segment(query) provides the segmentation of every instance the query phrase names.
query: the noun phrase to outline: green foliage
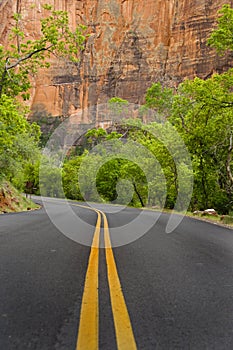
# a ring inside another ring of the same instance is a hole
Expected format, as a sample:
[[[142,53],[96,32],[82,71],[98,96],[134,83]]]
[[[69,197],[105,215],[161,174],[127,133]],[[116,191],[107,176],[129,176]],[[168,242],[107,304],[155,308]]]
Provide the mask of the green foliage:
[[[115,131],[112,132],[106,136],[106,140],[120,139],[123,135],[122,134]]]
[[[15,100],[8,96],[2,94],[0,106],[0,169],[1,177],[5,177],[13,182],[18,187],[22,187],[24,180],[24,166],[29,162],[38,159],[39,153],[38,145],[40,134],[40,128],[35,124],[29,124],[24,115],[24,111],[21,107]]]
[[[124,117],[124,113],[127,113],[128,109],[129,102],[128,101],[118,97],[114,97],[110,99],[109,99],[108,103],[109,109],[112,114],[112,117],[116,116],[114,117],[120,116]]]
[[[68,13],[64,11],[56,11],[50,6],[44,4],[44,8],[47,13],[46,17],[41,19],[41,34],[38,39],[28,40],[20,26],[21,14],[15,14],[14,18],[15,22],[15,26],[13,27],[10,39],[12,43],[8,49],[0,45],[0,96],[4,93],[8,95],[15,96],[21,94],[24,99],[30,98],[27,91],[30,87],[30,82],[29,75],[37,74],[38,68],[49,68],[49,58],[53,55],[70,61],[77,62],[79,53],[83,48],[85,37],[83,34],[85,30],[85,26],[79,25],[74,32],[70,31],[68,20]]]
[[[153,109],[159,114],[161,114],[166,117],[169,115],[172,106],[173,98],[173,89],[162,87],[161,83],[153,83],[151,87],[147,90],[145,98],[146,102],[145,105],[147,108]]]
[[[113,158],[105,162],[98,172],[96,180],[96,186],[99,194],[105,201],[118,203],[119,204],[123,204],[127,203],[136,206],[144,206],[147,201],[147,193],[146,180],[145,175],[142,170],[138,165],[131,161],[120,157],[121,157],[121,153],[119,151],[119,157]]]
[[[82,166],[80,167],[78,175],[79,185],[80,190],[82,195],[86,200],[91,201],[95,201],[99,202],[100,198],[97,191],[96,190],[96,182],[95,171],[98,167],[101,162],[102,158],[99,154],[91,154],[87,151],[85,151],[83,155],[81,157],[82,162]]]
[[[43,155],[40,160],[39,175],[39,180],[38,178],[40,189],[40,193],[42,196],[57,197],[63,198],[64,196],[62,189],[62,169],[56,165],[56,163],[55,159],[50,158],[44,155]]]
[[[24,190],[26,193],[35,194],[40,194],[40,188],[39,179],[40,167],[41,155],[37,160],[33,159],[33,161],[26,164],[24,168]]]
[[[120,178],[121,168],[123,161],[124,160],[120,159],[115,158],[106,162],[100,169],[97,175],[96,182],[96,184],[98,192],[102,198],[106,201],[110,201],[111,202],[116,200],[117,198],[117,192],[116,187],[118,179]]]
[[[146,120],[152,109],[155,122],[149,124],[145,126],[140,119],[129,120],[129,103],[117,97],[112,98],[108,103],[113,116],[121,116],[124,139],[123,146],[121,136],[111,134],[107,135],[104,130],[92,130],[87,133],[87,146],[88,150],[96,147],[99,151],[88,155],[88,159],[82,158],[86,166],[81,167],[80,179],[85,183],[84,196],[92,200],[100,200],[97,191],[91,193],[94,183],[102,200],[123,203],[128,200],[130,204],[135,206],[154,205],[162,207],[164,203],[166,208],[173,208],[176,202],[178,194],[184,201],[188,187],[180,188],[179,177],[187,179],[187,186],[192,173],[183,160],[183,153],[175,134],[172,130],[171,124],[176,128],[187,147],[192,161],[194,180],[194,186],[190,209],[205,209],[209,207],[213,207],[222,214],[232,210],[233,196],[232,165],[233,101],[233,70],[220,75],[216,74],[206,80],[198,78],[187,80],[180,84],[177,91],[163,86],[159,83],[155,83],[147,90],[145,98],[146,104],[140,108],[139,117]],[[228,49],[233,50],[233,9],[228,5],[224,5],[220,12],[218,25],[207,42],[221,53]],[[114,157],[108,156],[104,148],[101,152],[101,143],[112,138],[120,142],[115,145]],[[92,169],[97,168],[101,164],[96,179]],[[139,147],[134,144],[144,146],[144,151]],[[79,164],[81,157],[75,161]]]
[[[108,106],[113,115],[122,121],[121,135],[117,132],[108,133],[103,129],[92,129],[86,133],[82,147],[67,157],[62,170],[50,164],[49,159],[43,159],[44,170],[40,175],[40,184],[43,194],[54,196],[63,196],[59,192],[61,176],[65,195],[72,199],[103,201],[140,206],[153,205],[161,207],[173,208],[179,195],[185,200],[187,188],[180,189],[179,176],[189,180],[192,175],[183,158],[182,150],[174,132],[171,128],[171,123],[179,133],[189,151],[192,162],[194,175],[194,186],[190,209],[205,209],[212,206],[221,213],[226,213],[232,209],[233,200],[232,159],[233,107],[233,69],[223,74],[215,74],[207,80],[197,78],[182,82],[176,91],[155,82],[147,91],[145,98],[146,104],[139,110],[139,116],[144,118],[152,108],[155,122],[144,125],[141,119],[128,119],[130,106],[129,102],[118,97],[108,100]],[[34,124],[30,125],[24,117],[26,111],[13,98],[21,94],[24,99],[28,99],[29,74],[35,74],[40,67],[48,67],[48,60],[51,54],[76,62],[85,39],[83,34],[85,27],[78,27],[74,34],[69,29],[67,12],[56,11],[50,6],[45,4],[44,8],[48,15],[41,22],[41,37],[36,40],[28,40],[20,28],[20,15],[15,15],[16,24],[12,31],[12,45],[7,51],[0,45],[0,177],[8,177],[19,189],[28,180],[34,188],[39,188],[39,160],[38,143],[40,135],[39,127]],[[221,53],[228,49],[233,50],[233,9],[228,5],[224,5],[220,12],[217,29],[213,32],[208,42]],[[115,150],[111,155],[105,147],[106,142]]]
[[[232,216],[228,216],[226,215],[221,218],[221,222],[228,225],[233,225],[233,217]]]
[[[203,209],[213,206],[223,212],[226,210],[228,202],[231,200],[232,184],[229,178],[226,167],[227,159],[229,155],[229,144],[233,126],[233,95],[232,91],[233,75],[232,68],[229,71],[221,75],[215,74],[210,78],[205,81],[199,78],[184,81],[179,87],[173,103],[170,120],[177,129],[183,138],[192,157],[193,166],[195,179],[192,203],[193,209]]]
[[[86,138],[87,144],[89,144],[91,148],[93,147],[105,139],[106,139],[107,135],[107,132],[102,128],[98,128],[100,129],[93,128],[95,129],[91,129],[88,131],[87,132],[85,136]]]
[[[26,120],[25,116],[29,111],[14,97],[21,96],[20,102],[29,98],[30,77],[36,74],[39,68],[49,68],[49,60],[52,55],[74,62],[78,61],[78,54],[83,48],[85,37],[83,34],[85,30],[84,26],[78,26],[74,32],[71,32],[68,21],[68,13],[63,11],[55,11],[51,5],[44,5],[43,7],[47,17],[41,19],[40,36],[36,39],[28,39],[22,29],[22,16],[18,13],[14,15],[15,24],[12,28],[10,38],[11,44],[7,49],[0,45],[0,179],[5,178],[9,180],[17,187],[22,190],[25,190],[25,183],[30,183],[30,191],[34,189],[38,192],[39,184],[39,171],[40,151],[38,146],[41,134],[39,126],[35,123],[31,124]],[[49,181],[46,182],[42,174],[41,185],[43,190],[49,195],[61,195],[56,190],[60,174],[57,169],[46,164]]]
[[[83,157],[76,157],[76,158],[69,160],[66,161],[63,166],[62,173],[63,189],[66,197],[72,199],[82,199],[82,197],[79,186],[79,177],[78,179],[80,166]]]
[[[220,16],[218,19],[218,25],[217,29],[214,30],[210,37],[208,41],[208,44],[216,49],[218,53],[222,54],[227,50],[233,50],[233,10],[230,6],[229,4],[225,4],[219,12]]]
[[[108,103],[110,104],[108,105],[120,105],[118,106],[128,105],[129,102],[126,100],[118,97],[114,97],[110,99],[109,99]]]

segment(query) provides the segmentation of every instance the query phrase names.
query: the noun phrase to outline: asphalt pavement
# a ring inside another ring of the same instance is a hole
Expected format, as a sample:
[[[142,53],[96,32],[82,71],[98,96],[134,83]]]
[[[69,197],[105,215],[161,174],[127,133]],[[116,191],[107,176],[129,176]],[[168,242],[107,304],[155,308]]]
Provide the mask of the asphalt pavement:
[[[83,294],[87,287],[87,272],[90,265],[90,259],[92,239],[97,226],[96,223],[98,210],[106,214],[111,241],[114,260],[107,265],[106,251],[101,245],[93,250],[98,250],[98,301],[97,305],[98,311],[98,348],[105,350],[124,349],[134,349],[133,345],[118,346],[122,337],[116,327],[117,306],[113,307],[116,286],[110,281],[112,270],[108,267],[115,262],[116,268],[115,275],[120,281],[124,306],[118,304],[121,310],[125,307],[137,349],[153,350],[158,349],[170,350],[177,349],[233,349],[233,230],[186,217],[172,233],[167,234],[165,229],[170,215],[147,211],[140,217],[141,210],[127,208],[114,212],[109,205],[93,205],[97,211],[78,206],[72,206],[74,214],[81,218],[76,228],[78,239],[63,231],[72,224],[62,201],[51,200],[47,205],[53,213],[53,218],[57,216],[62,224],[63,232],[53,223],[44,208],[35,211],[13,214],[0,215],[0,350],[73,350],[78,349],[77,340],[79,336],[83,302]],[[104,241],[105,230],[102,216],[100,231],[100,241]],[[81,244],[84,236],[88,238],[89,245]],[[85,350],[92,349],[87,345]],[[137,235],[140,230],[143,234]]]

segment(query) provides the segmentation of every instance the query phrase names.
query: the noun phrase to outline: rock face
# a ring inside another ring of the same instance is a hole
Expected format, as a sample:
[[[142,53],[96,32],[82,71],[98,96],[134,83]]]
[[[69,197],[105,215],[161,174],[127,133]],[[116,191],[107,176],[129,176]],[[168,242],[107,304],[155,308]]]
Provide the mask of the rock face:
[[[17,11],[21,12],[27,35],[32,37],[38,35],[39,20],[43,15],[42,3],[49,3],[54,5],[55,9],[68,10],[72,27],[80,23],[85,24],[90,34],[79,65],[54,60],[50,69],[39,73],[32,92],[31,106],[33,114],[38,116],[49,115],[56,116],[60,115],[67,116],[92,105],[103,103],[113,96],[117,96],[138,104],[142,103],[146,90],[153,82],[160,81],[164,84],[170,86],[176,85],[185,78],[192,78],[196,76],[203,78],[210,76],[214,71],[222,72],[232,64],[230,57],[219,58],[213,50],[206,46],[206,40],[216,23],[217,12],[224,3],[233,3],[225,0],[100,0],[1,0],[0,5],[0,41],[6,44],[13,13]]]

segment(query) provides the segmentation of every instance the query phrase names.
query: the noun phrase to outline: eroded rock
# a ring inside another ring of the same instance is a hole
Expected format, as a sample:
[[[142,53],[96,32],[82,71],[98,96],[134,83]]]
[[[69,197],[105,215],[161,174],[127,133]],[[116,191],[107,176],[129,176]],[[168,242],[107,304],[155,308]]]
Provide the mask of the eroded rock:
[[[134,103],[142,103],[147,88],[154,82],[159,81],[169,86],[175,86],[185,78],[192,78],[196,76],[206,78],[216,71],[221,72],[227,69],[231,65],[232,59],[229,55],[221,58],[216,55],[215,51],[206,46],[206,40],[216,23],[217,12],[227,0],[152,0],[148,1],[134,0],[58,0],[24,0],[18,1],[6,0],[0,2],[0,41],[6,45],[8,41],[9,29],[13,22],[12,17],[13,12],[21,12],[26,36],[34,38],[38,36],[39,20],[44,14],[43,3],[49,3],[55,6],[55,9],[68,10],[72,28],[79,23],[87,25],[90,34],[79,64],[74,64],[53,59],[50,69],[40,72],[34,82],[30,103],[32,114],[40,115],[65,116],[77,113],[87,107],[100,103],[104,103],[113,96],[118,96]]]

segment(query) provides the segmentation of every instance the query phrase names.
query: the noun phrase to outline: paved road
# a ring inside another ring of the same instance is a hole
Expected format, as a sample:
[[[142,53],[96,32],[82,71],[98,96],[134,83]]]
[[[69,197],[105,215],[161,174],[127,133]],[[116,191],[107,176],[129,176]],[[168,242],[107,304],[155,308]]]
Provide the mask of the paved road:
[[[26,213],[0,215],[0,349],[7,350],[57,350],[94,349],[93,344],[97,337],[99,349],[108,350],[121,349],[210,349],[233,349],[233,231],[228,229],[186,217],[173,233],[166,235],[165,230],[169,215],[162,214],[156,223],[145,235],[126,245],[107,249],[97,248],[93,241],[94,233],[103,241],[108,238],[109,231],[112,246],[118,245],[118,237],[110,234],[137,217],[141,211],[129,208],[117,213],[107,214],[107,220],[104,224],[104,212],[108,212],[109,206],[97,205],[97,212],[74,205],[72,210],[83,220],[77,228],[82,240],[82,235],[87,236],[92,248],[73,241],[60,232],[51,222],[44,209]],[[70,226],[62,201],[55,201],[46,204],[65,226]],[[148,211],[141,220],[142,227],[136,223],[135,232],[154,220],[160,214]],[[81,345],[81,338],[85,338],[89,331],[87,345]],[[86,304],[94,311],[85,316]],[[97,334],[90,335],[97,323]],[[97,278],[98,288],[92,288]],[[122,287],[122,292],[118,288],[119,279]],[[99,216],[102,224],[96,222]]]

